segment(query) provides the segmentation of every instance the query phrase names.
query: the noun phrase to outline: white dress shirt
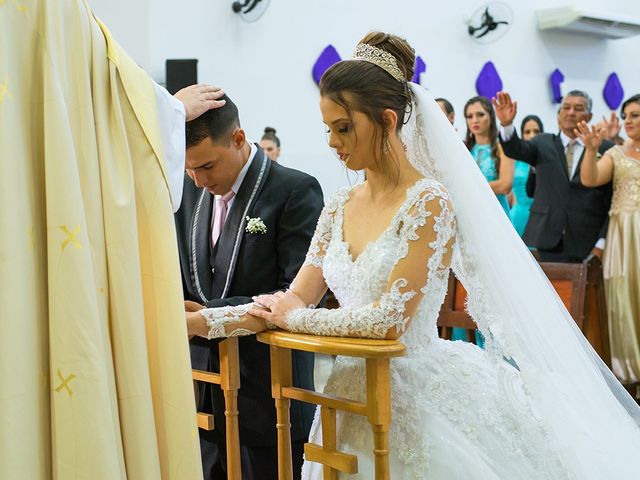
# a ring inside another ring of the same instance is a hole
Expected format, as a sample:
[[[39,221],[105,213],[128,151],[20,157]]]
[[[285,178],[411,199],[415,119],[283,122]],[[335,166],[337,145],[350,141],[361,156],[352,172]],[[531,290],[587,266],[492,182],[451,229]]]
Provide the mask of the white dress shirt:
[[[233,204],[244,179],[257,152],[257,146],[252,141],[246,140],[249,144],[251,148],[250,154],[247,161],[239,173],[237,178],[231,188],[234,193],[234,197],[227,202],[227,210],[229,211]],[[221,195],[214,196],[217,198],[221,197]]]

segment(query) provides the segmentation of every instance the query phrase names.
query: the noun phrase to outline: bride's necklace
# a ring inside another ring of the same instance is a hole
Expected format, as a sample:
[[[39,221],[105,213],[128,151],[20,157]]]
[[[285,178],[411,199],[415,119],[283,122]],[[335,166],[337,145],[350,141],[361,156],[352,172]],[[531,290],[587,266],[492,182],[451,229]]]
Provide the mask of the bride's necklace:
[[[636,153],[640,153],[640,147],[632,145],[631,146],[631,147]]]

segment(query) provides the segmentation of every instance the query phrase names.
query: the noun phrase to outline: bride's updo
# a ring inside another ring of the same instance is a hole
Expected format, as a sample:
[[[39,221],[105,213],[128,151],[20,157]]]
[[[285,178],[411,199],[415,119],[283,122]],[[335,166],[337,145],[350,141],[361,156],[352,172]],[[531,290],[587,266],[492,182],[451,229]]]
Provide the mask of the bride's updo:
[[[327,70],[320,81],[320,95],[340,105],[352,118],[352,112],[356,111],[366,114],[375,125],[375,131],[373,139],[373,149],[376,154],[376,162],[388,160],[388,130],[385,126],[382,113],[386,109],[391,109],[396,113],[398,120],[396,131],[400,130],[410,114],[411,94],[408,82],[414,77],[415,51],[406,40],[395,35],[378,32],[371,32],[362,39],[356,48],[356,58],[375,57],[377,48],[391,55],[383,54],[382,58],[373,58],[378,64],[363,59],[349,60],[338,62]],[[376,47],[367,53],[366,45]],[[363,56],[357,53],[364,50]]]

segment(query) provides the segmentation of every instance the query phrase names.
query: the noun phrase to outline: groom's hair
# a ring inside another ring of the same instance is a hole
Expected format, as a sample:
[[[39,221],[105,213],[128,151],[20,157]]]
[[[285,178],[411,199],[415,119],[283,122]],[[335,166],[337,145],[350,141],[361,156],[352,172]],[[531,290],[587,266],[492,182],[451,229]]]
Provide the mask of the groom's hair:
[[[191,121],[186,123],[186,149],[195,146],[202,142],[205,138],[209,137],[213,143],[217,144],[228,145],[231,140],[231,135],[236,128],[240,126],[239,116],[237,106],[226,94],[218,100],[226,100],[225,106],[209,110],[197,118]]]

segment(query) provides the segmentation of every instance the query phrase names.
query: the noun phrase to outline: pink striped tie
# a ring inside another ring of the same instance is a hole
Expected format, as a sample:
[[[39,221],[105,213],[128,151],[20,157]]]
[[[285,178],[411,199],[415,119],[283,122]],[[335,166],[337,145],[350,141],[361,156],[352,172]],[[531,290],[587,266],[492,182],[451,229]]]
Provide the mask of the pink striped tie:
[[[215,203],[212,230],[211,237],[212,235],[212,246],[215,246],[223,230],[227,214],[228,207],[228,203],[235,195],[234,191],[230,191],[222,196],[215,196]]]

